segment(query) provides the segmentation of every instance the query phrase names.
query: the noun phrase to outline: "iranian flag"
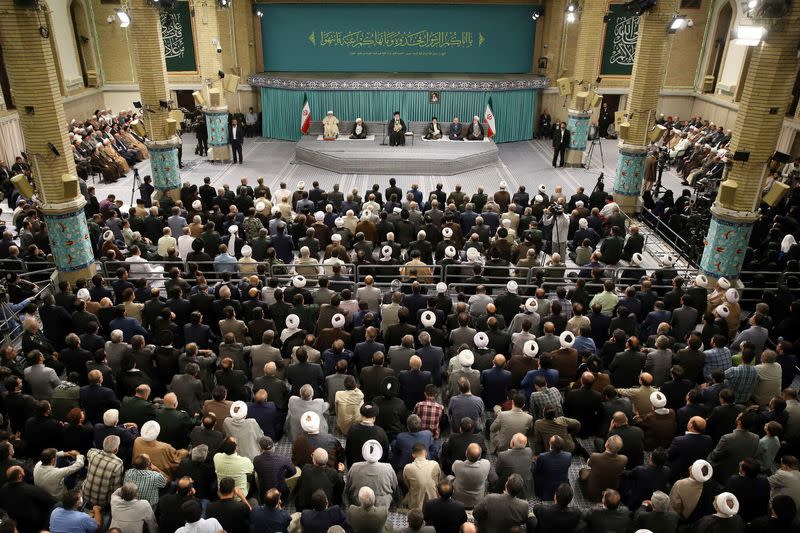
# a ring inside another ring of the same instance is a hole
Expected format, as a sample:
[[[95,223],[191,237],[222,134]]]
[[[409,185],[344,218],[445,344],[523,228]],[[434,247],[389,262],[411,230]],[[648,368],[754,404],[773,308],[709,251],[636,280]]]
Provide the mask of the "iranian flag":
[[[311,109],[306,96],[304,93],[304,102],[301,114],[301,124],[300,129],[303,134],[307,134],[309,130],[311,119]]]
[[[493,113],[491,96],[488,101],[485,109],[484,118],[484,123],[486,126],[486,137],[490,138],[494,136],[496,132],[495,114]]]

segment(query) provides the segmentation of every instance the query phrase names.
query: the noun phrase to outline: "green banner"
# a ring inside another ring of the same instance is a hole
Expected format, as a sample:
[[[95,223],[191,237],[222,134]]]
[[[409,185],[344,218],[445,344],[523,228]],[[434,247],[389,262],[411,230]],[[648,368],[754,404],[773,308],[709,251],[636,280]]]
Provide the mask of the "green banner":
[[[172,72],[197,71],[191,16],[189,10],[189,3],[181,1],[175,3],[174,9],[162,10],[160,15],[167,71]]]
[[[632,72],[638,35],[639,19],[636,15],[628,12],[622,4],[611,4],[609,8],[609,14],[607,19],[600,75],[608,75],[629,76]]]
[[[265,71],[320,72],[409,72],[528,73],[532,68],[535,23],[532,19],[535,5],[421,4],[258,4],[257,8],[261,13]]]

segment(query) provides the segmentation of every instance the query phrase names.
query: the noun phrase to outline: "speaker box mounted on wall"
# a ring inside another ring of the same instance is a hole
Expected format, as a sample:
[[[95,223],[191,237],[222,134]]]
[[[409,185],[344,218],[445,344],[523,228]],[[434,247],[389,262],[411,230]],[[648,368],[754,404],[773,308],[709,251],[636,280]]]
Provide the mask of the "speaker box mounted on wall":
[[[738,184],[732,180],[724,180],[720,185],[717,200],[722,207],[729,208],[733,205],[738,188]]]
[[[567,96],[572,94],[572,79],[567,77],[563,78],[560,78],[556,80],[559,90],[559,94],[562,96]]]
[[[24,175],[20,174],[11,178],[11,181],[14,186],[21,194],[27,198],[32,198],[34,194],[34,190]]]
[[[70,200],[76,198],[79,194],[79,187],[78,180],[76,177],[65,174],[61,176],[64,198]]]
[[[191,93],[194,100],[195,104],[202,107],[206,105],[206,102],[204,97],[201,91],[195,91]]]
[[[648,132],[648,140],[653,143],[657,143],[664,135],[666,132],[666,128],[662,125],[657,125]]]
[[[578,110],[584,110],[587,108],[587,104],[589,99],[589,93],[586,91],[581,91],[576,93],[575,98],[575,105]]]

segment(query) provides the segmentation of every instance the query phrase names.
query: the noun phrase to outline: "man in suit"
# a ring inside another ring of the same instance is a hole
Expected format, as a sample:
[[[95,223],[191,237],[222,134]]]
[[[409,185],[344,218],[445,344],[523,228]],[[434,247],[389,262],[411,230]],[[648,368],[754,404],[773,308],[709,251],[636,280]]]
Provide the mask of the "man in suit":
[[[757,451],[760,437],[744,428],[754,427],[753,421],[758,415],[754,412],[750,411],[738,414],[736,421],[736,429],[732,432],[722,436],[714,449],[708,456],[708,461],[713,465],[714,477],[717,481],[724,483],[729,477],[737,474],[740,461],[746,457],[754,457]]]
[[[98,370],[91,370],[88,374],[89,384],[80,388],[80,406],[84,410],[88,423],[96,424],[102,421],[103,414],[109,409],[119,409],[120,403],[112,390],[103,386],[103,374]]]
[[[390,368],[384,367],[384,354],[379,351],[372,354],[372,365],[362,369],[360,375],[360,381],[361,389],[364,394],[364,400],[366,403],[371,402],[374,397],[381,394],[381,384],[385,378],[394,375],[394,371]]]
[[[605,449],[602,453],[592,453],[588,461],[588,467],[580,470],[579,475],[579,481],[582,486],[584,497],[590,501],[599,501],[603,492],[607,489],[618,489],[620,476],[628,460],[626,456],[619,453],[623,445],[622,439],[618,435],[613,435],[606,440]]]
[[[286,378],[291,387],[292,395],[299,395],[300,388],[305,384],[311,385],[314,390],[314,397],[318,398],[323,397],[322,392],[322,387],[324,383],[324,375],[320,364],[308,364],[308,355],[305,347],[300,347],[296,353],[298,363],[289,366],[286,373]]]
[[[494,410],[496,406],[503,404],[507,398],[507,393],[512,377],[511,372],[505,369],[506,361],[504,356],[499,354],[494,357],[492,368],[486,369],[481,372],[482,398],[487,410]],[[509,437],[517,432],[517,429],[506,435]],[[524,407],[525,397],[522,396]]]
[[[707,425],[705,419],[699,416],[694,416],[689,420],[685,434],[674,438],[667,452],[668,459],[671,470],[671,483],[688,475],[689,468],[696,460],[705,458],[712,451],[713,443],[709,436],[702,433]]]
[[[203,401],[202,396],[203,389],[201,380],[199,379],[200,369],[196,363],[191,362],[186,364],[184,373],[175,375],[170,384],[170,389],[177,397],[179,408],[185,411],[191,415],[194,415],[202,412],[202,405]]]
[[[490,429],[491,438],[490,443],[490,448],[492,452],[501,452],[506,450],[510,447],[513,436],[519,433],[528,436],[532,434],[533,424],[533,417],[529,414],[523,411],[525,404],[525,397],[519,393],[514,396],[512,409],[508,411],[501,411],[499,406],[495,406],[496,418],[492,423]]]
[[[552,504],[546,503],[535,504],[533,508],[534,514],[538,520],[537,531],[541,533],[560,533],[568,531],[576,531],[581,520],[581,511],[575,507],[569,507],[574,495],[573,491],[569,483],[563,483],[557,487],[554,497],[554,501]]]
[[[681,305],[672,312],[671,322],[673,336],[679,341],[683,341],[686,336],[694,329],[697,324],[698,310],[691,306],[691,297],[687,294],[683,294],[680,299]]]
[[[568,478],[569,467],[572,459],[572,454],[563,450],[564,446],[564,439],[557,435],[553,435],[549,441],[549,451],[539,455],[534,465],[533,473],[534,479],[534,486],[537,497],[544,501],[551,501],[556,494],[558,489],[562,483],[569,483]]]
[[[634,387],[638,384],[639,376],[644,368],[646,358],[644,354],[638,351],[639,345],[639,341],[637,337],[630,337],[626,342],[625,351],[616,354],[609,366],[611,374],[611,380],[615,386],[625,388]]]
[[[409,369],[400,371],[398,377],[400,385],[400,395],[409,411],[412,411],[417,403],[425,400],[425,389],[427,385],[432,383],[432,378],[430,372],[421,370],[422,362],[419,356],[413,355],[409,361]]]
[[[467,517],[464,504],[452,498],[454,490],[452,483],[448,481],[443,481],[437,484],[437,491],[439,498],[426,501],[423,505],[423,516],[426,524],[435,528],[436,533],[459,533],[461,525],[467,521]]]
[[[453,120],[448,129],[448,136],[450,140],[463,140],[463,126],[459,123],[459,119],[456,115]]]
[[[518,529],[532,531],[535,526],[535,519],[529,516],[528,504],[526,500],[531,495],[527,495],[525,483],[521,475],[512,474],[504,484],[502,494],[489,494],[477,504],[473,511],[473,515],[480,531],[499,532],[504,532]]]
[[[522,482],[521,493],[520,497],[527,499],[533,497],[534,493],[533,478],[531,466],[531,461],[533,453],[532,449],[527,447],[528,439],[524,434],[518,433],[511,438],[511,448],[505,451],[499,453],[495,467],[498,478],[496,484],[496,488],[501,489],[505,486],[507,481],[514,475],[519,475]]]
[[[238,157],[238,163],[243,164],[242,151],[243,143],[245,135],[245,128],[239,125],[237,119],[232,119],[229,140],[231,147],[232,155],[234,164],[237,163],[237,155]]]
[[[586,525],[586,531],[596,532],[617,531],[624,531],[628,530],[631,519],[629,510],[622,504],[620,495],[618,491],[613,489],[609,489],[604,491],[602,495],[602,506],[594,508],[585,512],[584,517],[584,521]]]
[[[564,415],[568,417],[576,419],[581,422],[580,437],[590,437],[598,434],[599,424],[603,415],[602,398],[601,394],[592,388],[594,383],[595,377],[591,372],[585,372],[580,376],[581,387],[568,392],[565,398],[564,405]]]
[[[567,130],[565,122],[561,122],[560,127],[553,132],[552,143],[554,151],[552,163],[553,167],[559,166],[560,167],[564,167],[565,152],[570,142],[571,134],[569,130]],[[560,164],[556,164],[560,157]]]
[[[644,432],[640,427],[630,425],[627,415],[621,412],[617,412],[612,416],[612,420],[609,431],[609,435],[618,435],[622,440],[622,447],[618,452],[628,458],[626,469],[631,469],[642,464],[644,455]]]

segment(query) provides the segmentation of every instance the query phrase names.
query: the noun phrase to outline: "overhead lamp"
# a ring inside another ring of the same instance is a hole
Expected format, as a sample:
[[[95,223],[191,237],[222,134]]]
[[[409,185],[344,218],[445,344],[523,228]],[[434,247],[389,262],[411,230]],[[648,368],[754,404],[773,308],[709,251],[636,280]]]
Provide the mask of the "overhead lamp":
[[[540,8],[536,8],[533,12],[531,17],[533,21],[536,21],[542,14],[543,10]]]
[[[567,10],[567,11],[571,13],[575,11],[576,9],[576,8],[575,4],[572,3],[568,5]]]
[[[256,13],[256,14],[259,18],[263,18],[263,12],[261,10],[257,10]]]
[[[568,14],[567,12],[566,19],[567,23],[574,23],[576,19],[576,17],[574,13],[573,12],[569,12]]]
[[[741,25],[736,27],[734,34],[734,43],[743,46],[758,46],[761,42],[766,33],[766,29],[762,26]]]
[[[129,15],[123,10],[115,9],[116,16],[119,21],[120,28],[127,28],[130,24],[131,20]]]
[[[223,8],[227,8],[229,5],[229,0],[218,0],[218,3],[219,7]]]
[[[758,1],[756,0],[749,0],[747,3],[747,8],[751,10],[756,8],[758,4]]]
[[[672,20],[667,28],[667,34],[674,34],[683,29],[687,26],[687,19],[684,15],[676,14]]]

